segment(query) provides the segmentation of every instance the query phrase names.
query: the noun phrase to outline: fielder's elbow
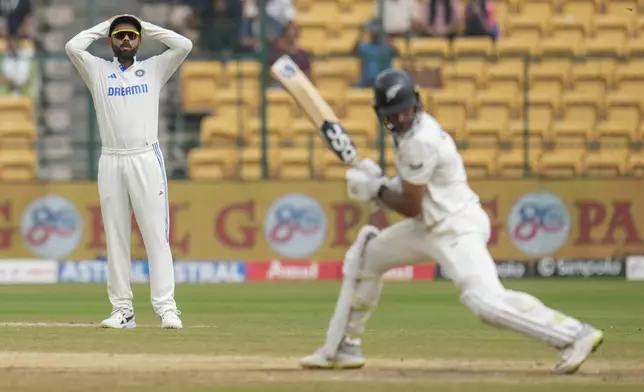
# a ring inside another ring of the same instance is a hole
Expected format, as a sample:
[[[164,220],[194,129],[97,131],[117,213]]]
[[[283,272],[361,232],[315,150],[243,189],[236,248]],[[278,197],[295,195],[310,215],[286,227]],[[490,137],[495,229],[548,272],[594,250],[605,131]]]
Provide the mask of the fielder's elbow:
[[[193,48],[193,43],[189,38],[185,37],[183,37],[181,48],[187,56],[192,50]]]
[[[78,52],[78,50],[74,44],[73,40],[69,40],[65,45],[65,52],[70,56],[71,56]]]

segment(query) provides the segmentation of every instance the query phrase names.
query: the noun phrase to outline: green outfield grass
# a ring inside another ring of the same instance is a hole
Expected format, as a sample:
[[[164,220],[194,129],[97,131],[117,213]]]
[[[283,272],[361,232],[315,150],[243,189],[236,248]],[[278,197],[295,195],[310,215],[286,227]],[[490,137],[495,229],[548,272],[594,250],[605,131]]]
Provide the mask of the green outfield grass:
[[[644,284],[619,280],[528,280],[506,282],[507,287],[533,293],[549,305],[604,329],[606,336],[605,344],[576,375],[567,377],[551,375],[549,370],[557,359],[557,352],[521,336],[482,325],[459,303],[457,291],[447,282],[417,283],[387,283],[382,300],[364,339],[364,351],[370,361],[362,371],[312,372],[297,369],[297,358],[311,352],[320,345],[336,298],[339,283],[303,283],[177,286],[177,299],[186,328],[179,331],[162,331],[149,303],[148,285],[134,286],[138,328],[133,330],[103,330],[89,324],[96,324],[110,313],[105,285],[0,286],[0,391],[106,391],[115,389],[145,391],[370,391],[547,391],[644,391]],[[77,323],[76,328],[57,323]]]

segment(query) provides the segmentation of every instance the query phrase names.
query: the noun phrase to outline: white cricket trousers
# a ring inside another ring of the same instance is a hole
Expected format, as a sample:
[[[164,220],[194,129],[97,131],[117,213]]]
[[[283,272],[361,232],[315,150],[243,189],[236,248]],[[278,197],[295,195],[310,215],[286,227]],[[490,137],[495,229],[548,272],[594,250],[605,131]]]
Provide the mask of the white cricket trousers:
[[[161,316],[166,310],[176,310],[174,295],[175,286],[173,262],[169,241],[169,208],[166,171],[162,154],[158,142],[138,149],[118,150],[103,148],[98,167],[98,185],[103,223],[106,235],[108,274],[107,282],[109,299],[115,309],[133,311],[131,283],[131,225],[133,212],[141,232],[148,258],[151,290],[151,303],[157,315]]]
[[[505,289],[499,279],[495,265],[486,244],[490,234],[490,223],[487,215],[479,206],[473,205],[460,213],[456,214],[431,230],[420,221],[408,219],[383,230],[365,246],[363,259],[362,275],[356,289],[355,302],[346,331],[348,335],[358,337],[364,333],[366,323],[379,300],[382,289],[382,274],[394,267],[424,263],[431,259],[438,261],[461,293],[460,301],[484,322],[498,327],[507,328],[547,343],[558,348],[563,348],[572,343],[583,327],[581,322],[547,307],[539,300],[529,294]]]

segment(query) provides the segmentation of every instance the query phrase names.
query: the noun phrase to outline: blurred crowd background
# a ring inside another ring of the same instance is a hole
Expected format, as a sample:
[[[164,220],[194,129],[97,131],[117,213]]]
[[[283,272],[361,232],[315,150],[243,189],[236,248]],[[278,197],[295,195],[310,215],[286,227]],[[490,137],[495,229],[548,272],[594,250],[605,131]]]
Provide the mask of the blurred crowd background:
[[[131,13],[192,38],[195,50],[164,90],[161,103],[160,134],[171,178],[199,180],[338,179],[343,173],[333,154],[327,153],[316,131],[278,83],[271,79],[267,69],[278,56],[289,54],[328,100],[364,155],[379,159],[389,172],[393,167],[393,153],[387,136],[372,112],[370,87],[379,71],[394,66],[406,69],[416,78],[426,110],[435,115],[460,146],[471,178],[544,176],[549,177],[587,176],[591,177],[640,176],[644,171],[642,111],[644,100],[644,0],[149,0],[0,0],[2,67],[0,110],[0,180],[9,181],[94,179],[100,146],[91,97],[64,53],[64,45],[73,35],[118,13]],[[145,41],[138,55],[141,60],[163,50],[162,44]],[[95,55],[112,57],[107,42],[98,42],[89,48]]]

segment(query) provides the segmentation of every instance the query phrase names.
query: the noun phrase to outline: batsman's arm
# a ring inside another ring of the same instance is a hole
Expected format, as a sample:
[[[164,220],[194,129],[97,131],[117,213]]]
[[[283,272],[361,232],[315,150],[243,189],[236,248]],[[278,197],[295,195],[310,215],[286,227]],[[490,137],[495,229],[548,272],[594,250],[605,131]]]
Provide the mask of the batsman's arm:
[[[89,29],[80,32],[66,43],[65,48],[66,53],[86,84],[91,87],[93,77],[97,68],[94,64],[98,58],[89,53],[87,50],[91,43],[107,36],[109,30],[110,22],[105,21]]]
[[[193,44],[191,40],[175,32],[158,26],[148,22],[141,22],[143,37],[157,40],[166,45],[169,49],[160,55],[153,57],[155,64],[157,77],[161,85],[165,84],[179,67],[193,48]]]

